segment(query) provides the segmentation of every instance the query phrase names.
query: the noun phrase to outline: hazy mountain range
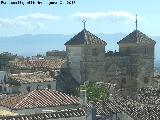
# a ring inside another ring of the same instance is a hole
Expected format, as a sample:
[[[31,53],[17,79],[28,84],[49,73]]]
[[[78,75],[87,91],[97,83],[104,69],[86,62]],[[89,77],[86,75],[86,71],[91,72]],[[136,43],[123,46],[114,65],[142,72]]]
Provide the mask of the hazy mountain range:
[[[33,35],[27,34],[25,35],[18,36],[12,37],[0,37],[0,53],[3,52],[9,52],[14,53],[19,55],[28,56],[36,55],[37,53],[44,54],[45,54],[46,51],[53,50],[65,50],[65,48],[64,43],[74,36],[74,34],[70,35],[58,34],[41,34]],[[122,33],[112,34],[106,34],[100,33],[96,35],[107,42],[106,51],[111,50],[118,50],[118,47],[117,42],[127,35]],[[151,38],[155,40],[157,42],[156,45],[155,54],[155,58],[160,60],[160,54],[157,53],[160,53],[160,36],[151,36]]]

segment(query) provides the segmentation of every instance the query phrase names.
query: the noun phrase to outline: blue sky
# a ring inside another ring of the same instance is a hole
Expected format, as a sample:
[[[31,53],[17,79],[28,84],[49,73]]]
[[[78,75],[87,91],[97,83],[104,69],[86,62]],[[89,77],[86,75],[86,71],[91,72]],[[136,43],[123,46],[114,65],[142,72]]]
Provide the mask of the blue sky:
[[[79,32],[83,29],[83,25],[81,21],[84,19],[86,20],[86,28],[93,33],[104,33],[108,34],[117,33],[128,33],[132,32],[135,28],[135,18],[136,12],[138,15],[138,29],[144,33],[148,35],[160,35],[160,14],[159,16],[160,9],[159,4],[160,6],[160,1],[158,0],[126,0],[75,0],[75,4],[70,5],[66,4],[66,0],[61,0],[63,3],[61,6],[60,4],[54,5],[48,5],[50,1],[60,2],[60,0],[39,0],[44,3],[41,5],[27,5],[26,2],[30,0],[22,0],[26,5],[11,5],[10,2],[15,0],[2,0],[8,4],[0,4],[0,36],[12,36],[26,34],[71,34]],[[35,0],[36,3],[38,0]]]

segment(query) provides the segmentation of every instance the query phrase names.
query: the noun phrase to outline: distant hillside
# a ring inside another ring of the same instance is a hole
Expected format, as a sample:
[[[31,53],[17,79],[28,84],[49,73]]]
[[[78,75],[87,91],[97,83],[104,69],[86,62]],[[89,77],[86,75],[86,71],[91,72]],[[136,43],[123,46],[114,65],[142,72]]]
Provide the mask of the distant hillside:
[[[0,52],[9,52],[14,53],[20,55],[28,56],[35,55],[38,53],[44,53],[49,50],[65,50],[65,48],[64,43],[70,39],[70,38],[74,36],[74,34],[72,35],[54,34],[44,34],[32,35],[28,34],[26,35],[11,37],[0,37]],[[109,35],[105,34],[97,34],[97,36],[105,40],[108,44],[106,48],[106,50],[115,50],[117,46],[116,42],[120,39],[124,37],[126,35],[122,34],[113,34]]]
[[[58,49],[56,50],[61,50],[65,49],[64,43],[68,40],[70,39],[71,35],[55,34],[44,34],[32,35],[28,34],[28,35],[17,36],[13,37],[1,37],[0,40],[0,52],[4,52],[5,51],[13,53],[17,53],[18,55],[22,55],[27,56],[36,55],[38,53],[44,53],[49,50]]]
[[[96,34],[96,35],[107,42],[106,51],[110,50],[115,51],[113,50],[118,50],[118,46],[117,42],[122,39],[122,38],[126,36],[126,34],[120,33],[112,34],[108,34],[98,33],[100,34]]]
[[[3,52],[9,52],[14,53],[19,55],[30,56],[35,55],[38,53],[44,54],[46,51],[53,50],[65,50],[65,48],[64,43],[74,36],[74,34],[70,35],[56,34],[44,34],[32,35],[28,34],[26,35],[11,37],[0,37],[0,53]],[[112,34],[106,34],[100,33],[96,35],[107,42],[106,51],[111,50],[118,50],[118,47],[117,42],[127,35],[122,33]],[[157,42],[155,52],[156,50],[156,59],[160,59],[160,54],[157,53],[160,52],[160,44],[160,36],[153,36],[152,39],[153,39]]]

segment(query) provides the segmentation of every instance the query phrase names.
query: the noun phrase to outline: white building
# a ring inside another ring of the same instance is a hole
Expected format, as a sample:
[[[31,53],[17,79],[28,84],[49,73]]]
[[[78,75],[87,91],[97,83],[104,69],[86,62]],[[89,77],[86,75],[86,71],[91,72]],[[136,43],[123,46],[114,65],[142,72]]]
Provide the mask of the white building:
[[[48,73],[50,72],[46,72],[38,71],[40,72],[28,73],[12,74],[8,74],[8,76],[6,72],[0,72],[0,81],[1,79],[0,84],[1,82],[0,91],[2,93],[10,93],[8,94],[15,93],[20,93],[29,92],[38,88],[43,89],[57,90],[56,89],[56,80]]]
[[[3,71],[0,71],[0,93],[6,93],[7,92],[8,82],[8,77],[7,72]]]

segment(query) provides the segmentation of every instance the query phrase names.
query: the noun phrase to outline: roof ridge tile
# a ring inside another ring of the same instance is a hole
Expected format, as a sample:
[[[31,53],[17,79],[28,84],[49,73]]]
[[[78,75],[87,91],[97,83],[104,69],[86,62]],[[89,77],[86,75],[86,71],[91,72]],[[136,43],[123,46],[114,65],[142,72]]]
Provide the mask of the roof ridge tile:
[[[82,30],[82,31],[75,35],[75,36],[65,43],[65,45],[79,45],[86,44],[93,45],[97,44],[106,45],[106,42],[102,40],[96,36],[85,29]]]

